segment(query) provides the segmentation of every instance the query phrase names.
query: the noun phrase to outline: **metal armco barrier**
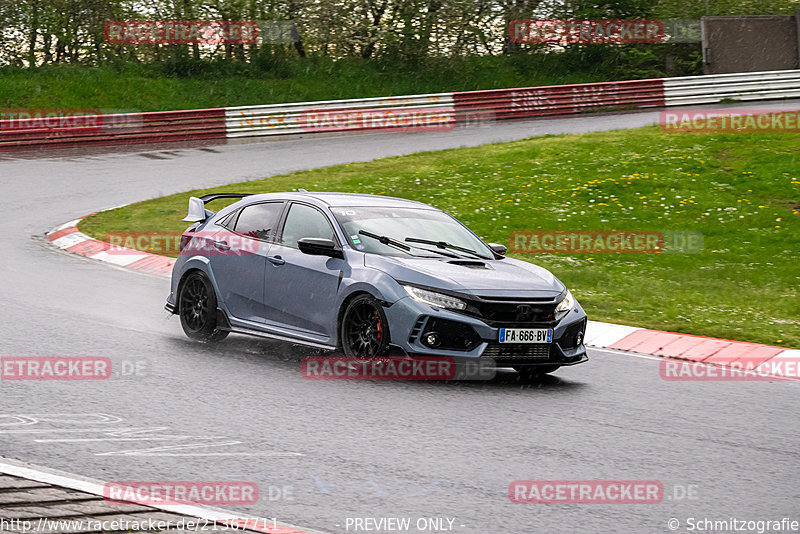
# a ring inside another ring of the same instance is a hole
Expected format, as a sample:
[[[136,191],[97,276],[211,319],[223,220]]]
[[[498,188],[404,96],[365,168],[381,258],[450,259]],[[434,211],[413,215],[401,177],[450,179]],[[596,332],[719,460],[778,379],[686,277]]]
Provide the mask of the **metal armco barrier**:
[[[726,99],[748,101],[800,97],[800,70],[771,71],[689,77],[663,78],[664,85],[665,101],[666,106],[716,103]]]
[[[228,138],[338,131],[393,130],[433,130],[452,129],[455,123],[452,93],[343,100],[226,108],[227,134]]]
[[[148,113],[98,114],[66,126],[45,121],[0,120],[0,150],[83,144],[113,145],[117,144],[253,137],[328,132],[407,131],[446,131],[460,125],[470,125],[494,121],[597,111],[714,103],[729,100],[748,101],[800,97],[800,70],[779,71],[536,87],[343,100]]]
[[[461,121],[494,119],[498,120],[562,114],[578,113],[594,109],[619,109],[664,106],[664,94],[663,81],[659,79],[638,81],[597,83],[463,92],[454,94],[457,120]]]
[[[42,118],[10,119],[0,120],[0,149],[27,147],[38,148],[51,145],[66,146],[80,144],[110,145],[149,142],[178,141],[201,139],[225,138],[225,108],[212,109],[141,113],[107,114],[99,113],[95,115],[75,117],[64,117],[65,120]],[[79,126],[70,126],[69,122],[81,123]],[[30,110],[30,115],[36,115],[36,110]]]

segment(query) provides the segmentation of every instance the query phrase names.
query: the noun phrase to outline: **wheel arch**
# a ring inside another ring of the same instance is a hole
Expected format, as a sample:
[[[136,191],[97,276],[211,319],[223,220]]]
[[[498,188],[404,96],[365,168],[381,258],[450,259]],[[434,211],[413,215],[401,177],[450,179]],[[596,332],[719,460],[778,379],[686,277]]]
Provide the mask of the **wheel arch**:
[[[192,274],[196,272],[200,272],[207,276],[207,273],[203,270],[197,267],[192,267],[187,269],[182,273],[181,277],[178,282],[176,293],[175,305],[175,309],[174,313],[179,315],[180,311],[180,297],[183,286],[187,278]]]
[[[343,349],[341,342],[341,328],[343,317],[348,305],[356,298],[363,295],[368,295],[377,300],[386,307],[387,303],[376,289],[370,286],[362,286],[356,289],[355,289],[344,297],[337,312],[336,323],[336,331],[335,329],[337,351]],[[387,320],[387,327],[391,340],[391,330]]]
[[[219,305],[223,304],[220,298],[220,291],[216,280],[212,271],[209,259],[202,256],[193,256],[184,262],[181,268],[181,272],[180,277],[175,288],[175,309],[174,313],[178,314],[180,305],[179,300],[180,296],[180,292],[187,277],[194,272],[202,272],[209,280],[215,293]]]

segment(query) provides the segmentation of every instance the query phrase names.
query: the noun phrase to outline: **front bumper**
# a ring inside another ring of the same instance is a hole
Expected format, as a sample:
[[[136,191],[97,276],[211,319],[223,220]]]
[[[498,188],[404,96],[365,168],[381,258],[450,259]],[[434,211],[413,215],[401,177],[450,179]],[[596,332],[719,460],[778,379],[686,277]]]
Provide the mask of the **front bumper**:
[[[553,328],[553,342],[549,344],[499,344],[499,327],[490,326],[478,318],[422,303],[407,296],[384,308],[389,324],[392,344],[394,348],[412,356],[450,356],[455,358],[476,359],[496,362],[497,366],[536,365],[557,365],[562,366],[575,365],[589,360],[583,342],[574,347],[565,341],[579,330],[585,333],[586,315],[578,303],[557,324],[540,327]],[[451,321],[459,324],[459,330],[464,326],[475,332],[475,340],[464,340],[464,350],[452,350],[427,346],[422,340],[422,335],[431,320],[446,324]],[[510,323],[507,327],[520,327]]]

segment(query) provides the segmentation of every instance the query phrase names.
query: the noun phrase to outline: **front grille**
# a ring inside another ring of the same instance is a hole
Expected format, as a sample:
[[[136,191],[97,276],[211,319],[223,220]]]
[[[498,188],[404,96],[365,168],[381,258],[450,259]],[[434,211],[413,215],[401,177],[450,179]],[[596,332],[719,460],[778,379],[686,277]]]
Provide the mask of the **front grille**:
[[[533,299],[488,298],[467,299],[468,307],[464,312],[482,319],[486,323],[492,326],[502,326],[517,325],[521,326],[548,325],[555,323],[555,309],[559,301],[553,298]]]
[[[481,357],[496,359],[546,359],[550,358],[551,344],[500,344],[494,343],[488,345]]]

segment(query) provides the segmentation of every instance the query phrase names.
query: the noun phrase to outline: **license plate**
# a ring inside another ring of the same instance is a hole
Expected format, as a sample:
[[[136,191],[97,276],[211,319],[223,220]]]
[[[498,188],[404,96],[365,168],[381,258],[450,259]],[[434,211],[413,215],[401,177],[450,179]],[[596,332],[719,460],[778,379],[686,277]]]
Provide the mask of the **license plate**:
[[[553,329],[510,328],[501,328],[499,331],[499,343],[552,343]]]

